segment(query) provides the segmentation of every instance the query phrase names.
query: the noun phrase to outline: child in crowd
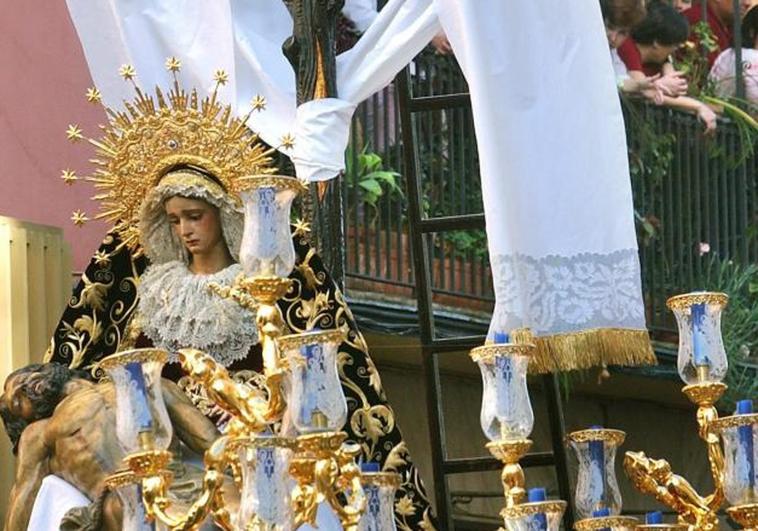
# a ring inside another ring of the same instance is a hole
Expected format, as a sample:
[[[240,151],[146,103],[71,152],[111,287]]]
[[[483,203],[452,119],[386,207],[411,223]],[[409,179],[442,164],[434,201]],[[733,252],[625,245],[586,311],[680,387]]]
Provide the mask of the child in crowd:
[[[758,105],[758,4],[750,9],[742,20],[741,29],[742,40],[741,45],[743,78],[745,85],[745,98],[752,103]],[[736,93],[735,80],[736,69],[735,64],[736,57],[734,48],[729,48],[721,53],[716,60],[711,70],[709,78],[715,84],[716,94],[720,97],[734,97]]]
[[[689,26],[685,17],[669,4],[660,0],[653,0],[647,4],[647,15],[643,21],[633,29],[631,37],[625,40],[617,51],[631,79],[643,80],[650,76],[661,75],[661,79],[679,80],[679,85],[671,85],[672,90],[660,99],[661,103],[668,106],[694,112],[705,124],[707,133],[713,132],[717,124],[717,117],[714,111],[704,103],[696,99],[686,96],[687,85],[682,74],[676,71],[670,61],[670,55],[686,41],[689,34]]]
[[[677,74],[662,76],[658,74],[651,76],[647,76],[632,78],[628,73],[627,69],[618,54],[617,50],[629,37],[633,27],[645,19],[646,12],[644,0],[600,0],[600,4],[605,26],[613,64],[619,88],[624,93],[638,93],[659,104],[662,103],[664,95],[674,96],[686,89],[686,81]]]

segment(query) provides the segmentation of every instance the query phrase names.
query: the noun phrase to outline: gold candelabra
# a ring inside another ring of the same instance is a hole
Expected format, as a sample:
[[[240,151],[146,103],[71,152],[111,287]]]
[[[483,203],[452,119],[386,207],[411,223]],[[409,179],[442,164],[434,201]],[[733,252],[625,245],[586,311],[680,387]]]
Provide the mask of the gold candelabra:
[[[356,531],[366,505],[359,466],[354,462],[360,447],[344,443],[347,434],[340,432],[347,414],[336,368],[336,349],[344,339],[344,330],[334,330],[285,336],[286,326],[277,302],[292,287],[292,281],[282,275],[293,269],[295,257],[289,230],[289,213],[291,201],[304,186],[294,178],[267,175],[248,179],[247,189],[240,194],[246,207],[245,232],[241,257],[244,273],[230,286],[215,285],[210,288],[221,297],[232,299],[254,313],[262,351],[265,396],[235,379],[210,356],[196,349],[179,350],[179,361],[184,371],[194,382],[202,384],[209,399],[232,417],[222,434],[205,453],[202,492],[188,509],[178,514],[166,495],[173,477],[166,470],[173,455],[167,450],[168,440],[160,427],[170,421],[161,414],[162,402],[154,396],[159,391],[160,369],[166,360],[166,352],[155,349],[119,353],[102,361],[101,368],[111,371],[114,381],[132,380],[144,394],[136,394],[136,404],[130,404],[141,423],[138,440],[131,443],[133,450],[124,458],[125,469],[109,477],[109,484],[116,489],[136,484],[141,485],[141,501],[147,518],[157,520],[172,530],[194,530],[210,516],[221,529],[255,531],[279,528],[242,505],[235,520],[221,491],[229,469],[244,496],[249,482],[245,477],[246,455],[265,448],[269,453],[278,451],[289,464],[283,475],[290,473],[297,483],[276,517],[289,519],[295,528],[305,523],[315,525],[318,505],[324,501],[330,505],[347,531]],[[289,372],[309,370],[298,350],[311,347],[316,356],[331,355],[333,370],[327,386],[342,397],[343,411],[312,411],[309,419],[294,424],[303,431],[297,438],[261,436],[283,421],[287,407],[288,397],[283,385],[285,377]],[[277,253],[271,256],[271,242],[261,242],[272,234],[279,239]],[[257,208],[262,200],[275,214],[266,218],[255,217],[267,209]],[[146,363],[157,364],[158,368],[147,367]],[[288,358],[282,354],[292,350]]]
[[[533,442],[528,438],[533,428],[534,418],[527,387],[527,368],[536,346],[529,342],[509,343],[507,334],[496,334],[496,342],[475,348],[470,353],[472,360],[478,364],[482,375],[483,387],[481,422],[484,433],[490,440],[486,446],[492,455],[503,463],[501,478],[504,493],[505,505],[500,514],[507,529],[531,528],[536,522],[539,529],[557,530],[567,502],[559,500],[547,500],[544,489],[532,489],[527,502],[527,491],[525,487],[525,477],[520,461],[529,451]],[[520,330],[520,338],[525,339],[532,337],[528,330]]]
[[[310,418],[304,421],[303,432],[296,440],[297,450],[289,470],[298,483],[292,496],[296,509],[297,523],[315,523],[316,510],[319,503],[326,501],[336,513],[345,531],[355,531],[367,503],[361,485],[361,470],[354,460],[361,452],[359,445],[345,443],[346,433],[333,429],[338,425],[343,426],[348,411],[334,411],[329,404],[318,404],[311,411]],[[291,335],[279,338],[278,342],[280,349],[294,353],[288,357],[290,371],[295,374],[304,370],[309,360],[297,354],[313,337],[317,337],[325,344],[338,345],[344,341],[345,333],[341,330],[333,330]],[[336,369],[331,375],[331,386],[340,386],[336,365],[336,347],[330,352],[335,358],[327,364]],[[329,416],[340,419],[330,425]]]
[[[706,444],[711,474],[714,486],[713,492],[707,495],[699,494],[686,479],[674,473],[666,460],[647,457],[643,452],[627,452],[624,461],[625,471],[636,488],[642,492],[651,495],[677,513],[679,525],[694,530],[711,531],[719,528],[717,512],[728,497],[733,506],[727,510],[734,520],[749,529],[758,525],[758,507],[755,496],[754,470],[752,476],[753,486],[741,489],[749,494],[745,497],[739,492],[728,495],[725,485],[740,482],[729,478],[737,475],[737,469],[747,465],[733,461],[737,450],[730,452],[732,462],[726,462],[721,440],[730,427],[748,426],[751,449],[754,427],[758,422],[758,415],[737,415],[720,419],[715,405],[728,387],[721,382],[726,373],[727,361],[720,330],[720,316],[728,301],[726,294],[707,292],[695,292],[674,297],[667,301],[668,307],[675,313],[679,327],[679,344],[678,367],[680,375],[686,384],[681,390],[697,408],[698,435]],[[744,459],[754,460],[753,450],[748,450],[749,456]],[[740,499],[746,499],[747,503],[740,503]]]
[[[298,438],[298,452],[291,465],[290,470],[297,482],[293,497],[298,526],[304,523],[314,523],[316,519],[316,512],[319,502],[326,501],[335,511],[345,531],[357,531],[359,522],[366,503],[364,492],[361,483],[361,471],[354,459],[360,452],[360,447],[344,444],[345,434],[330,432],[302,436]],[[347,503],[343,503],[338,497],[344,495]]]

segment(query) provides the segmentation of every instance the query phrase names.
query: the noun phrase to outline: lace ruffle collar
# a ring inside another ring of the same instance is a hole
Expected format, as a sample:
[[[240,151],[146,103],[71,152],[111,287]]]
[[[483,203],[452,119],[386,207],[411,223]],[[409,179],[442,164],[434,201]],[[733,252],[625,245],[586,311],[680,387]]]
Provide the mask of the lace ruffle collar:
[[[138,309],[143,333],[158,347],[168,350],[171,355],[171,361],[175,361],[177,349],[190,347],[199,349],[211,355],[224,366],[229,366],[232,362],[246,357],[250,349],[257,341],[257,332],[254,315],[233,301],[221,298],[209,290],[209,284],[214,283],[229,285],[241,271],[240,264],[234,264],[214,274],[205,275],[192,273],[181,260],[149,266],[140,279]]]

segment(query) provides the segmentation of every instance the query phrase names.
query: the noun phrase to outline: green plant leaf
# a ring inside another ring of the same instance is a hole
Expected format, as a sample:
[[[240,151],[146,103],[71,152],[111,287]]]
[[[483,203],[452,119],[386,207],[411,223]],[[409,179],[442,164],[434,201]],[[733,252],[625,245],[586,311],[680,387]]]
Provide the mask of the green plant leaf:
[[[397,183],[397,178],[400,175],[396,172],[389,171],[384,170],[376,171],[367,174],[363,179],[369,179],[382,182],[386,184],[392,191],[398,192],[402,192],[402,191]]]
[[[368,192],[378,197],[383,194],[382,188],[380,184],[377,180],[373,179],[363,179],[357,184],[362,188]]]

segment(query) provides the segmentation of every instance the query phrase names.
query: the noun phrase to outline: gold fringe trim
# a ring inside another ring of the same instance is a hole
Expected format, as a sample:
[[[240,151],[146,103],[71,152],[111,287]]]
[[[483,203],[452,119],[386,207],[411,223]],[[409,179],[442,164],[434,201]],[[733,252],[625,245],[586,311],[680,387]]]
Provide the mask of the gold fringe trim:
[[[511,335],[512,341],[518,343],[532,342],[537,346],[529,366],[529,373],[546,373],[588,368],[609,365],[621,365],[630,366],[653,365],[657,363],[647,330],[603,328],[536,338],[529,328],[514,330]]]

